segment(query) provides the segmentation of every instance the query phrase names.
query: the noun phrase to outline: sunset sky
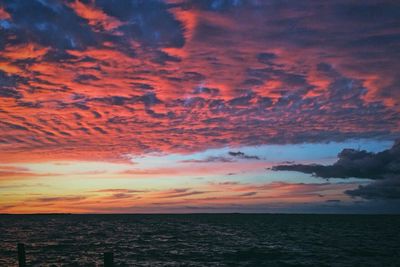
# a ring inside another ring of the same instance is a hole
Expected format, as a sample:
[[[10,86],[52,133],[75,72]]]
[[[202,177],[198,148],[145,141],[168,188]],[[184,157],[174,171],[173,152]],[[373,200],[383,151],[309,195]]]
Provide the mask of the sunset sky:
[[[291,212],[373,212],[400,212],[400,29],[400,3],[393,1],[366,1],[193,0],[145,1],[89,0],[85,1],[31,0],[0,0],[0,213],[34,213],[57,212],[90,213]]]

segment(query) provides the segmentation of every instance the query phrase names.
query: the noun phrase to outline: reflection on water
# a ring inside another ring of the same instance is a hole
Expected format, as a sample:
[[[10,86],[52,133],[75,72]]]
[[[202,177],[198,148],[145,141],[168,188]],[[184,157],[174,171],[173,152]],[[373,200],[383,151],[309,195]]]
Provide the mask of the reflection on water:
[[[235,214],[197,215],[66,215],[20,216],[4,215],[0,217],[0,266],[16,266],[16,243],[21,242],[26,243],[27,260],[30,266],[102,266],[102,252],[113,250],[116,266],[311,266],[400,266],[400,216],[332,215],[253,215]]]

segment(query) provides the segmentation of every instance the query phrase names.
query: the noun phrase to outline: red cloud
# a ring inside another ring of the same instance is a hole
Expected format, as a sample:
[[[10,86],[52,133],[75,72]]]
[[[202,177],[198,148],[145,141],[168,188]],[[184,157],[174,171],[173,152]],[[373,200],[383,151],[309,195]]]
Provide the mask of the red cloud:
[[[78,0],[75,1],[70,3],[69,2],[69,6],[73,8],[78,15],[83,18],[88,20],[89,25],[95,28],[95,30],[101,30],[103,29],[107,31],[112,30],[122,25],[122,23],[115,18],[109,16],[99,9],[89,4],[85,4]]]
[[[44,18],[48,23],[40,23],[28,14],[24,18],[32,22],[4,29],[5,46],[0,53],[0,158],[1,162],[38,161],[63,159],[127,161],[126,154],[143,154],[154,151],[188,153],[209,148],[228,146],[334,141],[350,138],[391,138],[400,132],[398,105],[398,59],[391,54],[397,42],[395,29],[383,27],[385,21],[392,22],[392,16],[382,17],[382,25],[364,21],[362,10],[358,17],[348,17],[331,20],[337,16],[334,3],[322,7],[310,5],[307,13],[295,6],[270,6],[266,3],[256,8],[248,4],[216,11],[195,3],[191,5],[166,5],[160,2],[159,9],[132,8],[124,13],[118,5],[113,8],[75,1],[59,7],[60,19]],[[10,19],[9,9],[3,6],[0,10],[0,19]],[[57,35],[49,25],[56,25],[63,34]],[[382,49],[377,49],[372,43],[378,43]],[[260,16],[257,10],[268,15]]]

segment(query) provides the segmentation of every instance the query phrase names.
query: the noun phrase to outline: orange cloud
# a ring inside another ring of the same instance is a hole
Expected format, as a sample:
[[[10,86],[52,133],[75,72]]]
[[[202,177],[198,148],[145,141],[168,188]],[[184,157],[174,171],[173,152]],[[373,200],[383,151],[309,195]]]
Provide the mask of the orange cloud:
[[[6,49],[0,52],[0,56],[7,58],[11,61],[17,60],[30,59],[39,59],[43,56],[48,52],[49,48],[45,48],[33,43],[28,43],[26,44],[22,44],[18,46],[7,46]]]
[[[92,4],[85,4],[78,0],[74,2],[69,3],[69,6],[74,9],[77,14],[84,19],[88,20],[89,25],[93,27],[98,31],[102,29],[107,31],[111,31],[117,28],[123,24],[117,19],[109,16],[99,9],[95,8]]]
[[[168,5],[158,1],[159,8],[152,10],[144,8],[143,3],[125,12],[117,6],[110,10],[109,6],[94,2],[73,1],[59,6],[60,18],[54,22],[50,16],[38,22],[35,16],[26,15],[25,19],[31,22],[6,29],[4,49],[0,53],[0,138],[0,161],[5,162],[18,162],[74,159],[81,160],[127,161],[127,155],[152,152],[183,153],[228,146],[336,141],[352,138],[391,138],[400,132],[396,84],[397,61],[360,40],[372,40],[384,36],[391,42],[397,42],[391,36],[397,33],[395,29],[381,29],[358,21],[345,25],[354,18],[329,21],[332,16],[329,7],[316,11],[315,6],[310,6],[310,14],[286,5],[272,9],[266,3],[254,8],[251,3],[215,10],[202,4],[173,1]],[[296,28],[277,21],[295,21]],[[331,29],[341,31],[339,40],[331,33]],[[8,19],[6,8],[2,8],[1,16]],[[383,45],[386,52],[392,51],[392,45]],[[269,15],[259,16],[257,9]]]
[[[185,207],[196,206],[208,206],[212,207],[237,205],[238,204],[246,206],[279,203],[283,205],[307,203],[320,203],[333,198],[347,202],[349,198],[341,193],[345,190],[354,188],[358,185],[352,183],[342,184],[333,184],[329,183],[313,184],[274,182],[265,184],[245,184],[229,182],[214,184],[204,184],[195,189],[189,188],[181,188],[162,190],[154,190],[108,189],[98,190],[89,194],[53,196],[28,197],[19,201],[3,203],[0,207],[4,212],[16,213],[21,212],[29,213],[36,212],[75,212],[79,213],[118,212],[124,211],[129,212],[152,211],[159,209],[167,212],[176,209],[184,211]]]

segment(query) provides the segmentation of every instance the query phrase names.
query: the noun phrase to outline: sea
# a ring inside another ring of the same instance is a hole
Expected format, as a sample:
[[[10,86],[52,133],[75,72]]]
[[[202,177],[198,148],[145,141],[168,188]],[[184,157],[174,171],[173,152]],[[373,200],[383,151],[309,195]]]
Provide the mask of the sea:
[[[115,266],[288,266],[400,266],[400,215],[311,215],[265,214],[236,214],[126,215],[65,215],[0,215],[0,267],[17,266],[17,243],[25,243],[27,266],[103,266],[103,252],[113,252]]]

